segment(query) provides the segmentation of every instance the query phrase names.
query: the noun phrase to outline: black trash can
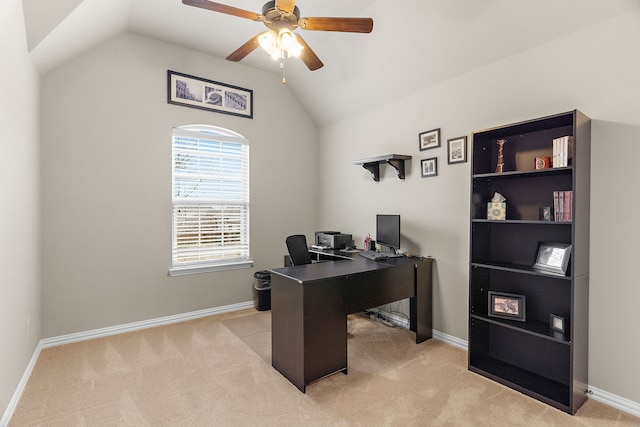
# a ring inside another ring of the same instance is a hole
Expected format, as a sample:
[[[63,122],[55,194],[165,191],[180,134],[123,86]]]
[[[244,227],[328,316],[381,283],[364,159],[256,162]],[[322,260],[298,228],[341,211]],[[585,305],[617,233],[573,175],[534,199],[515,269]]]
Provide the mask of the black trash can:
[[[262,271],[257,271],[254,275],[253,291],[254,305],[255,309],[259,311],[271,310],[271,273],[266,270]]]

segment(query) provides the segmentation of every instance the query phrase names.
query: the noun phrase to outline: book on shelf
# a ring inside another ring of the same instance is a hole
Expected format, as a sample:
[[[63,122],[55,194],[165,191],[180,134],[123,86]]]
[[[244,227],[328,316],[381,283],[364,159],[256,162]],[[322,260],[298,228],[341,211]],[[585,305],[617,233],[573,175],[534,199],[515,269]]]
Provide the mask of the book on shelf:
[[[553,139],[552,146],[552,167],[566,167],[572,164],[573,150],[573,136],[565,136]]]
[[[572,221],[572,191],[554,191],[553,194],[554,220],[560,222],[568,222]]]
[[[564,216],[564,220],[567,221],[572,221],[572,191],[565,191],[565,199]]]

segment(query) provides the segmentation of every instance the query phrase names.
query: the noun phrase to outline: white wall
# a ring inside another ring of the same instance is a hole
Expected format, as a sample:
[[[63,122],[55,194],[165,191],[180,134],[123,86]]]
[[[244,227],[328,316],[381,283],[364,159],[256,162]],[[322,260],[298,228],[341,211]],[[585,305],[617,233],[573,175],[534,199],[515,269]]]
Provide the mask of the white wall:
[[[496,62],[356,117],[320,129],[320,167],[321,197],[319,226],[351,232],[358,243],[369,233],[375,233],[375,213],[398,213],[402,215],[403,251],[435,256],[434,285],[434,328],[467,341],[470,163],[447,165],[446,140],[482,129],[567,111],[577,108],[592,118],[591,257],[589,375],[589,385],[640,403],[640,366],[637,362],[640,344],[636,325],[640,324],[640,310],[636,309],[640,296],[634,266],[639,253],[640,230],[636,219],[640,201],[636,196],[637,166],[640,155],[640,82],[637,77],[640,73],[640,13],[636,11]],[[353,164],[353,160],[392,153],[413,155],[407,177],[401,182],[391,167],[383,167],[381,181],[375,184],[367,170]],[[421,152],[418,148],[418,133],[432,128],[442,128],[442,147]],[[420,178],[420,159],[438,157],[438,177]]]
[[[316,128],[277,76],[132,34],[124,34],[48,73],[42,80],[43,272],[43,337],[50,337],[252,300],[253,272],[281,265],[285,251],[284,236],[314,230],[316,221]],[[171,128],[186,124],[207,124],[221,126],[238,132],[250,139],[251,183],[251,253],[255,268],[168,278],[171,256]],[[254,120],[167,104],[167,69],[173,70],[254,90]]]
[[[27,53],[25,30],[21,0],[3,0],[0,4],[0,56],[4,64],[0,68],[0,84],[2,88],[0,99],[0,162],[0,181],[3,185],[0,213],[0,348],[0,408],[6,408],[33,354],[40,337],[40,260],[38,114],[38,99],[39,79]],[[30,319],[29,333],[27,337],[27,319]]]

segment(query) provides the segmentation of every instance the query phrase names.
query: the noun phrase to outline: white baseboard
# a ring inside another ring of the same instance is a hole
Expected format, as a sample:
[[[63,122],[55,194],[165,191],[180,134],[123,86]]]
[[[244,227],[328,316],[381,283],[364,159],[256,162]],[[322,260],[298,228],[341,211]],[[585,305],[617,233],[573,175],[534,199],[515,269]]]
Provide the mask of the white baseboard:
[[[232,312],[254,307],[253,301],[241,303],[169,316],[88,331],[44,339],[40,340],[28,365],[9,404],[0,420],[0,427],[6,427],[17,405],[37,360],[42,349],[87,340],[150,328],[209,316],[223,313]]]
[[[640,403],[635,402],[610,393],[588,385],[589,398],[620,410],[640,418]]]
[[[468,346],[467,341],[461,339],[444,333],[433,329],[433,338],[437,340],[466,351],[468,350]]]
[[[45,348],[77,342],[96,338],[103,337],[155,327],[209,316],[219,314],[241,310],[253,307],[253,301],[191,312],[142,321],[82,332],[44,339],[40,341],[41,348]]]
[[[0,419],[0,426],[5,427],[7,426],[12,415],[18,403],[23,391],[26,386],[27,382],[40,354],[41,347],[38,345],[28,364],[26,369],[22,376],[17,388],[12,397],[3,415],[2,419]]]
[[[0,427],[6,427],[13,413],[42,349],[92,339],[159,326],[225,313],[237,311],[253,307],[253,301],[241,303],[164,317],[126,324],[44,339],[40,340],[36,349],[0,422]],[[620,410],[640,418],[640,404],[589,385],[589,398]],[[467,341],[461,339],[433,329],[433,338],[466,351],[468,347]],[[395,319],[393,315],[388,315],[399,322],[405,320],[400,318]]]

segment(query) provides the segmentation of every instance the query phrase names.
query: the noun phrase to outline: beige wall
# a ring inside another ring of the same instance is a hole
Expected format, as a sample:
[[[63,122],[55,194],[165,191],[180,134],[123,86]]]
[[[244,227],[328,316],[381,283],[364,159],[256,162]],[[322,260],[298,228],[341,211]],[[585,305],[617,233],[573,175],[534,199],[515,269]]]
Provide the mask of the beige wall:
[[[368,233],[375,233],[375,213],[398,213],[402,215],[403,250],[435,257],[434,328],[467,341],[470,163],[447,165],[446,139],[467,135],[470,139],[472,131],[572,110],[576,107],[592,118],[592,189],[589,385],[640,403],[640,366],[637,362],[640,346],[636,325],[640,324],[640,311],[637,306],[640,296],[634,265],[639,254],[640,228],[635,220],[640,207],[640,201],[635,195],[640,134],[640,52],[638,48],[640,13],[634,12],[473,71],[354,118],[320,129],[320,228],[335,228],[353,233],[357,243]],[[407,178],[401,182],[391,167],[383,167],[381,181],[375,184],[367,170],[353,164],[353,160],[391,153],[413,155]],[[417,133],[439,127],[442,131],[442,147],[421,152],[418,147]],[[420,159],[438,157],[438,177],[420,178]]]
[[[0,181],[3,185],[2,198],[0,205],[0,348],[0,408],[4,411],[11,399],[40,339],[40,245],[39,202],[38,99],[39,78],[27,53],[25,32],[21,0],[3,0],[0,4],[0,56],[4,64],[0,68],[0,84],[2,88],[0,99],[0,162]]]
[[[358,243],[374,228],[375,212],[402,213],[404,250],[436,257],[434,306],[436,330],[467,340],[467,317],[469,164],[447,166],[445,140],[479,129],[579,108],[593,119],[590,344],[590,385],[640,403],[637,326],[640,320],[636,305],[640,297],[633,270],[640,233],[634,221],[640,202],[633,196],[640,135],[640,87],[636,77],[640,71],[638,13],[632,13],[487,66],[357,117],[321,129],[317,148],[315,128],[285,87],[273,83],[279,77],[134,35],[123,35],[43,76],[39,102],[38,81],[27,53],[20,0],[11,0],[0,3],[0,54],[13,65],[1,69],[6,95],[0,98],[0,120],[4,134],[0,142],[3,182],[11,184],[1,211],[0,268],[0,345],[14,349],[3,353],[0,374],[0,403],[6,407],[39,339],[251,300],[252,272],[282,263],[282,237],[290,233],[330,227],[353,233]],[[167,276],[170,259],[170,127],[191,123],[213,124],[236,130],[251,139],[253,269],[171,278]],[[166,69],[171,69],[255,89],[255,118],[250,120],[166,104]],[[383,167],[383,178],[378,184],[352,160],[388,153],[412,154],[406,181],[399,181],[390,167]],[[441,126],[443,147],[423,152],[418,151],[417,133]],[[42,173],[42,299],[39,290],[38,174]],[[439,157],[439,177],[420,179],[419,160],[433,156]],[[41,172],[38,167],[38,104],[41,108]],[[31,318],[32,334],[26,339],[26,318]],[[279,118],[287,116],[290,126],[279,125]],[[39,332],[41,299],[43,332]]]
[[[285,235],[314,229],[316,194],[316,129],[277,75],[261,72],[129,33],[116,38],[47,74],[42,80],[43,271],[43,338],[248,301],[252,300],[253,272],[283,264]],[[210,124],[235,130],[250,140],[251,182],[251,253],[255,268],[168,278],[171,255],[171,128],[186,124]],[[254,120],[167,104],[167,69],[173,70],[254,90]]]

